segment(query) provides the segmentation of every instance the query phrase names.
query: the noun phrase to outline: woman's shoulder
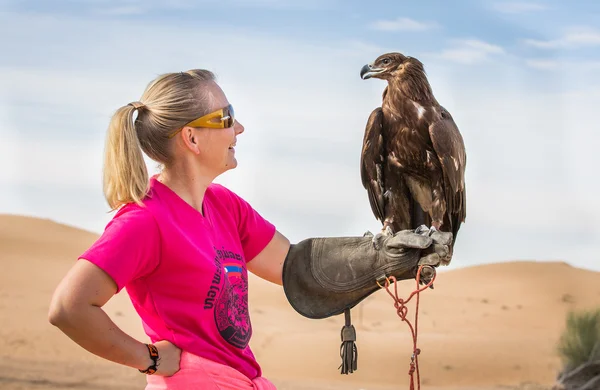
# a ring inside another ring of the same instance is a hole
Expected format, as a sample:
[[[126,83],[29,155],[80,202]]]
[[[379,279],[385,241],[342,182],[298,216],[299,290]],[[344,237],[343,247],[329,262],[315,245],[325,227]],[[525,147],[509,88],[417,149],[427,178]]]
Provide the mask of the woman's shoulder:
[[[232,213],[239,217],[246,209],[250,207],[247,201],[241,196],[234,191],[222,184],[212,183],[207,189],[207,194],[210,194],[210,202],[220,208],[225,209],[230,213]]]
[[[241,197],[233,191],[222,184],[216,183],[211,183],[207,189],[215,199],[222,201],[230,202],[236,200]]]
[[[135,203],[128,203],[117,210],[111,221],[110,220],[109,225],[116,222],[120,224],[136,225],[140,227],[151,227],[156,224],[155,218],[146,205],[139,205]]]

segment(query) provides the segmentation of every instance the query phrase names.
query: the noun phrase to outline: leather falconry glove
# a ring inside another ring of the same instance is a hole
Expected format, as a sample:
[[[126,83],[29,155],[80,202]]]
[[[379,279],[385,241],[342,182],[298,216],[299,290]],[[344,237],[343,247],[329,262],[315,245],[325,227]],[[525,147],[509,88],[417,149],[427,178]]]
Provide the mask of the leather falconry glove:
[[[340,314],[344,311],[346,318],[346,325],[342,330],[342,349],[346,341],[350,342],[346,347],[352,349],[343,353],[343,359],[347,361],[341,373],[356,370],[356,349],[353,344],[355,333],[350,321],[349,310],[380,288],[378,282],[383,285],[387,277],[394,276],[398,281],[415,278],[419,265],[424,264],[435,267],[443,260],[450,261],[448,246],[452,241],[452,233],[437,231],[430,232],[429,229],[420,227],[416,231],[404,230],[391,235],[378,236],[378,245],[374,245],[373,235],[369,233],[362,237],[309,238],[291,245],[283,266],[283,287],[287,300],[296,311],[307,318],[321,319]],[[427,279],[426,275],[422,275],[422,279]]]
[[[452,241],[452,233],[435,231],[429,236],[427,231],[421,233],[417,230],[402,230],[391,236],[384,236],[380,239],[378,251],[374,246],[372,236],[354,237],[310,238],[291,245],[283,266],[283,285],[286,296],[293,308],[304,316],[313,319],[321,319],[342,313],[347,308],[351,308],[380,288],[377,283],[384,284],[386,277],[393,276],[398,280],[414,279],[420,263],[435,266],[448,257],[448,246]]]

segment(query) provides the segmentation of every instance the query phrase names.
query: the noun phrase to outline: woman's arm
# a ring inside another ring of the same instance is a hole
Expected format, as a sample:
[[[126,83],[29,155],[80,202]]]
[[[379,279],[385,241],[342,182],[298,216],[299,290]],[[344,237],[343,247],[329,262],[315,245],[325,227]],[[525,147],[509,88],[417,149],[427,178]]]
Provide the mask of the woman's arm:
[[[117,292],[117,286],[111,277],[98,267],[87,260],[82,259],[77,261],[58,286],[53,295],[48,315],[50,323],[57,327],[69,337],[83,348],[96,355],[114,362],[138,369],[147,369],[152,363],[147,347],[118,328],[101,307]],[[166,341],[155,344],[159,351],[160,365],[156,374],[163,375],[171,375],[179,369],[179,349]]]
[[[290,243],[288,239],[279,232],[276,231],[274,236],[264,249],[260,253],[247,263],[247,267],[249,271],[258,276],[275,284],[282,285],[282,276],[283,264],[290,247]]]

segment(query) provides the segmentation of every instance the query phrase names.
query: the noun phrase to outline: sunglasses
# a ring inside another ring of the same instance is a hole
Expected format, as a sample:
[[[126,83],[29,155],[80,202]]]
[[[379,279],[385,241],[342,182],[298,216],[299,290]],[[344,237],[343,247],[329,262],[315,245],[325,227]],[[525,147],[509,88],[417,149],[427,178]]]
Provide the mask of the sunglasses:
[[[234,109],[232,105],[230,105],[205,115],[190,122],[185,125],[169,136],[170,139],[174,136],[186,126],[193,127],[210,128],[221,129],[228,128],[232,127],[235,123],[235,118]]]

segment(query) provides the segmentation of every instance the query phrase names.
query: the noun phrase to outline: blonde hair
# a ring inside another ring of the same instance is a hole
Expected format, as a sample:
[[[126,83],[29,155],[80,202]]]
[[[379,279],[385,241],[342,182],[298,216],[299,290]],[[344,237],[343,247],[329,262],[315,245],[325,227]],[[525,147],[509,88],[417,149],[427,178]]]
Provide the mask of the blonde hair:
[[[173,158],[169,136],[172,132],[189,122],[209,112],[210,104],[207,94],[201,88],[208,82],[216,80],[214,74],[208,70],[194,69],[185,72],[169,73],[161,75],[148,84],[140,100],[119,108],[112,117],[107,132],[103,173],[103,189],[105,198],[112,211],[125,204],[133,202],[141,205],[148,191],[149,178],[142,152],[155,161],[166,166],[172,162]],[[133,115],[137,110],[138,115],[134,123]]]

